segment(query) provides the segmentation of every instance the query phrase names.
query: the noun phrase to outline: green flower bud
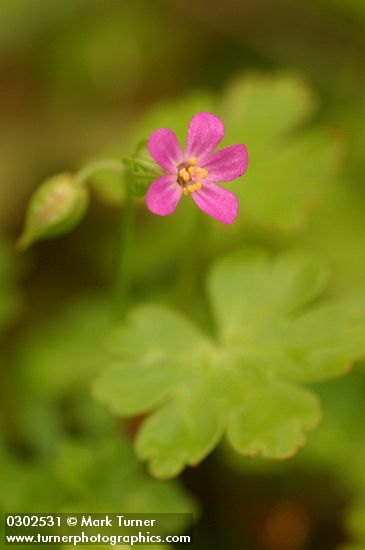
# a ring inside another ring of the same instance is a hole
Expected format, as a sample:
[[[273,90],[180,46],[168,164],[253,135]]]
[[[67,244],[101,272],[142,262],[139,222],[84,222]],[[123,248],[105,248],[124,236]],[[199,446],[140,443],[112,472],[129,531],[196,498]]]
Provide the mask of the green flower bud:
[[[28,205],[24,229],[18,243],[19,248],[23,250],[27,248],[36,241],[53,237],[67,233],[79,223],[87,209],[89,198],[89,192],[85,185],[79,181],[71,174],[59,174],[47,180],[38,187],[33,194]]]

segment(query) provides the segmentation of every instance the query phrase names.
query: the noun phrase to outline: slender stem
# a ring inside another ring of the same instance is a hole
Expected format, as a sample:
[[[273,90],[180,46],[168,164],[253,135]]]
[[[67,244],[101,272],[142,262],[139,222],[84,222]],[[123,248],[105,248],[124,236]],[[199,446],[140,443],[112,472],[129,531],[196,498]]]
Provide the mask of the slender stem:
[[[130,288],[130,270],[132,243],[134,232],[134,212],[133,197],[127,184],[125,187],[125,199],[122,210],[122,216],[120,226],[119,246],[116,272],[115,287],[113,299],[113,316],[117,322],[124,319],[129,300]],[[118,174],[122,174],[124,170],[124,166],[122,162],[117,160],[102,160],[88,164],[78,172],[76,176],[79,181],[86,182],[95,172],[108,170]]]
[[[126,185],[125,201],[123,207],[120,228],[119,245],[118,258],[116,272],[115,287],[113,309],[115,321],[119,321],[124,319],[130,298],[131,274],[131,261],[133,245],[134,231],[135,214],[134,210],[133,197],[128,185]]]
[[[177,276],[175,282],[174,297],[176,305],[183,308],[190,306],[189,302],[192,298],[200,275],[198,267],[201,249],[202,235],[204,229],[198,209],[194,209],[191,214],[190,226],[188,231],[186,240],[182,246],[180,256]]]
[[[120,174],[123,172],[124,167],[122,162],[117,160],[101,160],[88,164],[77,172],[76,176],[79,181],[84,182],[88,179],[95,173],[99,171],[103,171],[107,170]]]

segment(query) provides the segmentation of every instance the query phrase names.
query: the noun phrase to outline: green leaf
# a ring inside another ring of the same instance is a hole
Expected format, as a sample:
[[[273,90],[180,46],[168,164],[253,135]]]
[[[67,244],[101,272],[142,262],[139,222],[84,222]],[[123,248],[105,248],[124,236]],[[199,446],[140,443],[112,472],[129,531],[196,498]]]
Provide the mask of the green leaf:
[[[54,466],[54,471],[59,482],[68,493],[67,511],[80,512],[86,511],[140,513],[149,512],[158,513],[171,512],[176,513],[191,512],[196,509],[193,500],[180,488],[178,484],[170,481],[159,482],[148,476],[134,456],[130,445],[122,434],[115,430],[114,434],[101,440],[79,441],[65,440],[59,447]],[[180,529],[186,526],[181,523],[175,527]]]
[[[142,466],[135,458],[129,442],[114,422],[114,433],[100,439],[94,438],[62,439],[52,454],[42,459],[38,458],[30,463],[13,455],[5,449],[0,449],[0,460],[2,475],[2,489],[0,495],[0,511],[4,513],[14,511],[40,513],[50,509],[55,513],[82,513],[86,511],[92,513],[172,513],[176,514],[189,513],[197,513],[197,506],[194,501],[177,482],[155,480],[146,474]],[[187,516],[175,517],[171,525],[174,533],[182,533],[187,527]]]
[[[254,456],[260,454],[266,457],[278,459],[288,458],[300,447],[304,446],[306,440],[305,432],[317,426],[321,417],[318,402],[314,395],[292,384],[263,377],[254,384],[251,377],[242,376],[241,380],[237,380],[237,386],[235,390],[235,402],[237,398],[237,389],[241,390],[242,405],[230,415],[227,430],[228,439],[232,446],[239,452],[249,456]],[[249,384],[249,391],[246,390]]]
[[[105,358],[104,339],[110,327],[110,306],[103,298],[93,295],[87,295],[63,305],[52,315],[48,314],[46,319],[42,317],[28,327],[18,339],[17,351],[14,355],[16,368],[12,369],[9,382],[17,403],[21,404],[17,409],[18,428],[27,444],[39,452],[47,453],[51,452],[66,424],[71,425],[77,430],[92,433],[105,432],[104,419],[109,415],[99,413],[101,408],[89,395],[89,383],[97,373]]]
[[[35,393],[44,400],[51,401],[60,396],[78,391],[87,387],[87,383],[96,373],[105,354],[103,348],[104,341],[110,322],[110,313],[108,305],[101,297],[89,296],[66,305],[55,315],[48,318],[46,325],[43,321],[38,325],[34,325],[24,335],[19,347],[18,360],[22,372],[25,378],[28,391]]]
[[[271,76],[257,74],[247,75],[237,79],[229,86],[223,99],[221,113],[226,129],[226,143],[245,143],[249,153],[249,166],[246,174],[234,183],[234,189],[230,186],[240,199],[240,218],[243,222],[288,231],[296,229],[304,224],[314,207],[321,201],[324,189],[338,168],[342,147],[342,138],[322,128],[298,130],[316,113],[316,97],[304,81],[293,74],[284,73]]]
[[[150,471],[157,477],[169,478],[176,475],[181,471],[182,465],[196,465],[216,446],[223,434],[224,426],[221,410],[214,401],[214,379],[209,388],[209,377],[207,380],[205,373],[193,372],[189,380],[185,380],[178,388],[172,389],[173,399],[152,415],[148,417],[142,426],[136,444],[137,455],[142,459],[150,461]]]
[[[217,265],[211,274],[209,281],[210,296],[221,336],[224,342],[241,345],[243,336],[245,340],[245,354],[252,354],[253,360],[266,363],[265,371],[288,376],[299,382],[310,383],[327,379],[344,373],[349,368],[348,357],[356,358],[361,352],[365,352],[364,325],[351,309],[340,305],[322,305],[314,310],[300,312],[306,303],[319,297],[325,287],[327,279],[327,270],[322,264],[307,256],[285,255],[272,264],[262,254],[258,253],[250,259],[237,256]],[[239,292],[241,287],[252,290],[248,293]]]
[[[327,270],[320,264],[310,257],[285,255],[281,257],[274,263],[269,261],[265,253],[258,251],[253,251],[248,253],[232,256],[214,267],[209,278],[209,292],[220,333],[226,342],[234,340],[236,335],[241,336],[243,329],[246,333],[251,330],[255,335],[259,326],[298,309],[318,296],[323,290],[326,284],[327,276]]]
[[[337,180],[327,191],[324,203],[314,215],[305,233],[299,236],[298,244],[301,248],[310,249],[320,256],[326,257],[330,263],[333,274],[331,285],[331,290],[334,295],[339,294],[350,297],[356,302],[360,302],[361,293],[364,297],[365,265],[364,245],[365,241],[365,227],[364,220],[365,198],[362,185],[346,177]]]
[[[1,476],[0,509],[1,513],[10,513],[12,509],[21,512],[31,511],[35,513],[42,513],[43,509],[54,510],[59,510],[66,498],[66,494],[63,487],[56,478],[51,469],[49,462],[27,461],[14,454],[5,446],[1,449],[0,458]]]
[[[327,277],[326,269],[316,260],[292,254],[269,261],[261,251],[233,255],[218,262],[208,278],[209,295],[216,320],[217,332],[215,340],[204,335],[187,320],[177,313],[165,308],[141,307],[132,312],[126,325],[118,328],[110,338],[110,350],[113,355],[112,364],[102,372],[94,385],[94,395],[109,406],[117,415],[128,416],[150,412],[136,437],[136,449],[140,458],[149,461],[150,469],[155,477],[166,478],[178,474],[185,466],[198,464],[216,445],[225,431],[232,446],[240,453],[249,456],[260,454],[269,458],[284,458],[292,456],[306,441],[306,432],[313,429],[322,418],[316,395],[297,384],[325,380],[346,372],[349,362],[364,352],[364,326],[343,307],[318,307],[312,310],[307,307],[322,294]]]
[[[314,114],[317,108],[317,97],[302,78],[294,73],[280,73],[272,76],[257,72],[238,77],[230,84],[223,99],[223,111],[229,119],[229,125],[228,129],[229,135],[241,136],[244,129],[250,143],[269,144],[274,140],[305,122]]]

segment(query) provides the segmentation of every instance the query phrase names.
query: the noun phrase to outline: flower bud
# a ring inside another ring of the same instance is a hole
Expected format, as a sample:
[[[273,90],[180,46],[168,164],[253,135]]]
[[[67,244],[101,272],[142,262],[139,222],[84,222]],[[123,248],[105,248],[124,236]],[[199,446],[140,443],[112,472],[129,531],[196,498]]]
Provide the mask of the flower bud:
[[[88,190],[84,184],[80,182],[71,174],[59,174],[47,180],[38,187],[33,194],[28,205],[24,230],[19,240],[18,244],[19,248],[23,250],[27,248],[36,241],[57,236],[67,233],[77,225],[85,213],[89,202],[89,195]]]

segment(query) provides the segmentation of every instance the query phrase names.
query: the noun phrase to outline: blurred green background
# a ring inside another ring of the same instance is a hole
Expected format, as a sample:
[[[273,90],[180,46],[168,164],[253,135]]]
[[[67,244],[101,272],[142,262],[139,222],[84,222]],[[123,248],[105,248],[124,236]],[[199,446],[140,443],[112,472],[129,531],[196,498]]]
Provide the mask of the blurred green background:
[[[0,474],[0,508],[4,511],[195,511],[199,518],[195,532],[197,548],[244,550],[365,549],[365,374],[360,363],[348,377],[319,386],[325,416],[321,428],[310,437],[308,446],[289,462],[275,463],[234,457],[224,444],[197,469],[186,471],[177,482],[159,482],[151,478],[131,451],[132,428],[115,419],[90,397],[89,383],[103,364],[103,339],[110,320],[110,301],[118,247],[118,228],[123,195],[119,181],[105,175],[93,181],[91,207],[78,229],[57,240],[40,243],[21,256],[15,250],[29,196],[38,184],[53,173],[77,169],[91,159],[132,154],[136,143],[160,125],[173,128],[182,141],[191,115],[206,109],[222,116],[227,128],[226,144],[244,142],[251,154],[248,175],[228,187],[240,197],[241,213],[234,227],[222,227],[184,202],[170,219],[162,220],[147,212],[143,199],[137,201],[137,234],[132,263],[132,299],[137,303],[145,299],[167,302],[189,314],[202,326],[210,326],[201,282],[212,259],[243,245],[260,244],[272,251],[299,249],[316,253],[328,262],[332,275],[327,296],[355,304],[365,316],[365,70],[365,3],[361,0],[223,0],[0,0],[0,325],[1,329],[0,386],[1,401]]]

